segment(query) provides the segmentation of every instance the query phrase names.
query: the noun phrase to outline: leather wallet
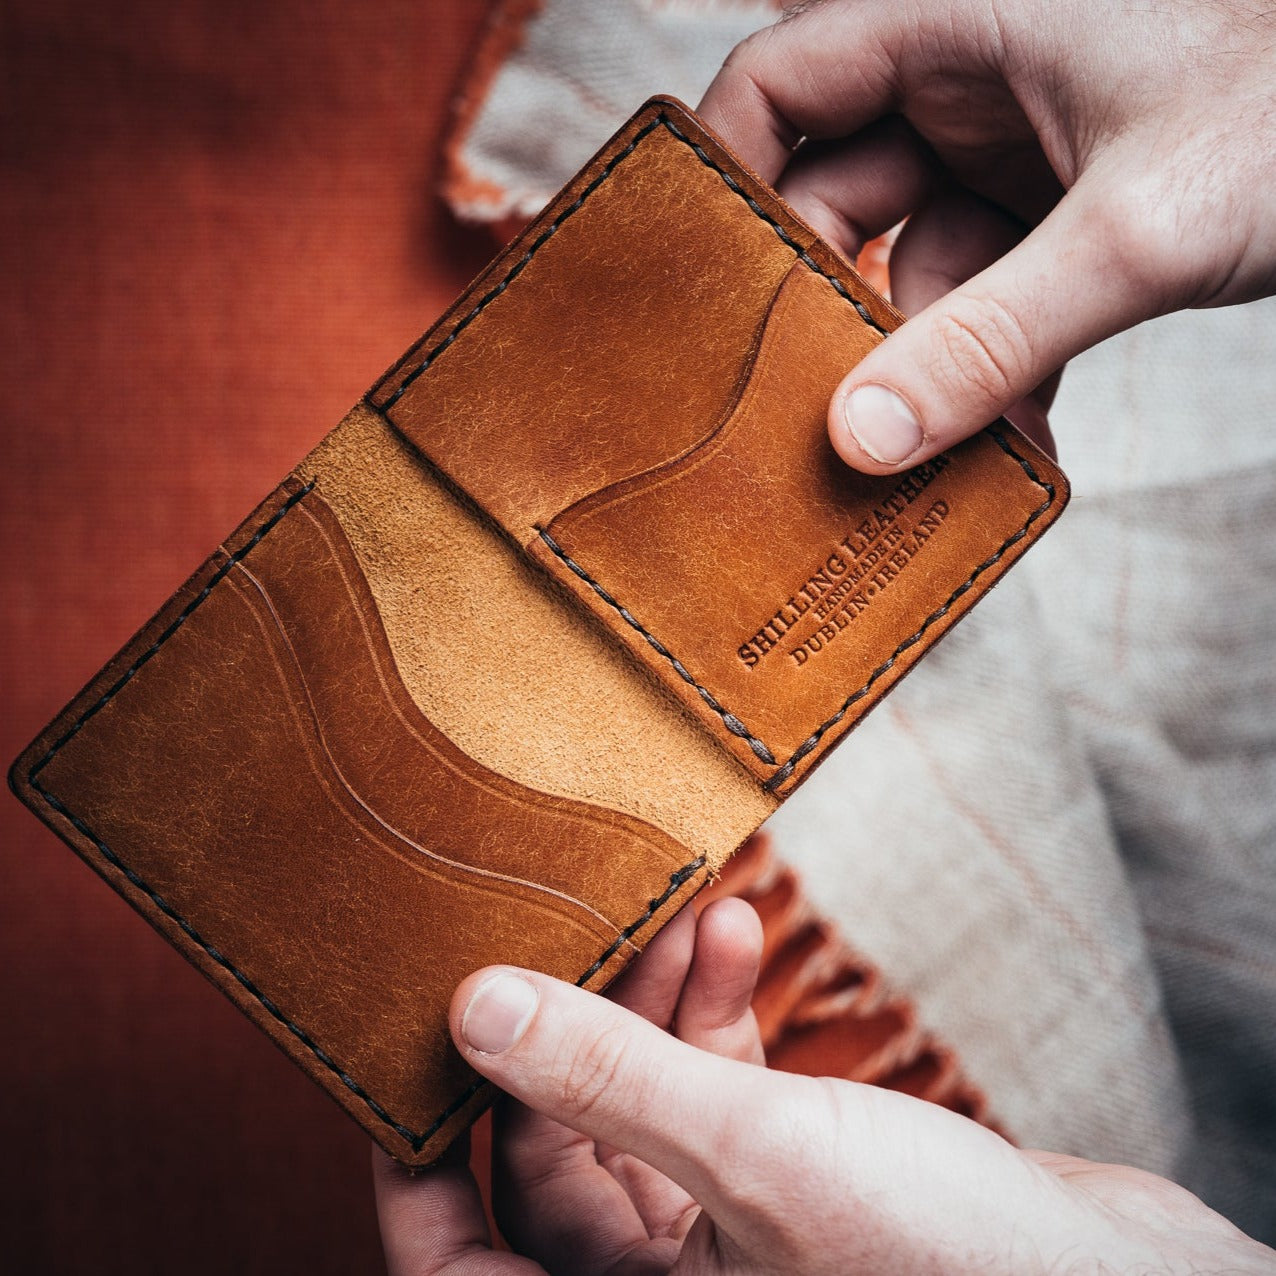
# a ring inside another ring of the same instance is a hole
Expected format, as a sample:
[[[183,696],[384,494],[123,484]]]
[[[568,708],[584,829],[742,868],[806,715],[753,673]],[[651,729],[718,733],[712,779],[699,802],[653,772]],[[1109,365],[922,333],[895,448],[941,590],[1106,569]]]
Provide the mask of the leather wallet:
[[[33,743],[10,772],[14,791],[392,1154],[409,1166],[431,1163],[491,1097],[450,1044],[445,1011],[456,983],[484,963],[513,962],[599,989],[681,908],[824,755],[1009,568],[1063,508],[1067,483],[1054,464],[1003,422],[908,473],[880,479],[852,473],[832,453],[823,423],[832,388],[901,318],[675,100],[649,101]]]

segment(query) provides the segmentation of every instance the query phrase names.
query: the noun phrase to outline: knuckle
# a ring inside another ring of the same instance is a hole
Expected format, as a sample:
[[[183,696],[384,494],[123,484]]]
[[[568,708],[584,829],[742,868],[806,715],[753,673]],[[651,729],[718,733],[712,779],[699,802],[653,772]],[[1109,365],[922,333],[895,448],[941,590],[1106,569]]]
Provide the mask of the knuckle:
[[[764,27],[754,32],[740,41],[733,47],[724,60],[723,67],[732,73],[741,75],[750,80],[754,80],[758,69],[768,61],[766,51],[774,37],[770,27]]]
[[[617,1084],[621,1073],[626,1042],[625,1034],[618,1027],[607,1027],[572,1050],[563,1070],[561,1092],[564,1110],[570,1119],[580,1119],[588,1116],[597,1106],[605,1094]]]
[[[779,21],[783,23],[790,23],[820,6],[826,0],[792,0],[792,2],[784,5]]]
[[[837,1109],[830,1086],[821,1078],[786,1076],[783,1087],[770,1089],[766,1128],[712,1151],[726,1171],[720,1173],[721,1190],[733,1215],[747,1217],[765,1234],[767,1250],[775,1261],[775,1270],[795,1270],[810,1250],[808,1168],[815,1166],[835,1184],[839,1178],[836,1147]]]
[[[1155,304],[1168,304],[1169,291],[1180,271],[1180,262],[1190,258],[1191,245],[1200,239],[1204,228],[1193,211],[1194,204],[1169,192],[1159,175],[1129,177],[1093,211],[1093,237],[1111,273],[1108,284],[1134,291]]]
[[[747,1192],[758,1168],[755,1152],[754,1135],[750,1127],[744,1123],[732,1120],[716,1122],[698,1131],[694,1150],[699,1163],[720,1182],[730,1186],[727,1194]]]
[[[767,127],[791,149],[801,139],[801,131],[788,119],[785,103],[791,103],[793,86],[807,77],[802,48],[781,34],[778,23],[758,30],[738,43],[725,58],[721,74],[735,100],[751,114],[767,121]]]
[[[953,397],[968,400],[973,396],[993,413],[1031,388],[1032,344],[1023,322],[1011,309],[993,298],[983,297],[956,298],[937,318],[935,337],[939,355],[934,367],[941,389]]]

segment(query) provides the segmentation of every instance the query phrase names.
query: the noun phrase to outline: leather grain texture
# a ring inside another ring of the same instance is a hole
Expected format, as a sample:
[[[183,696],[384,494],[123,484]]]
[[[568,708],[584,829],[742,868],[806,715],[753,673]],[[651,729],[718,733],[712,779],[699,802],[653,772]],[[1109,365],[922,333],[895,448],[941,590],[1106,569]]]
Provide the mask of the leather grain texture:
[[[466,973],[495,958],[549,970],[593,988],[607,981],[636,950],[635,937],[679,906],[706,877],[705,859],[634,817],[531,790],[483,767],[449,742],[416,707],[399,679],[366,584],[339,526],[313,484],[290,479],[264,503],[23,758],[19,784],[92,864],[389,1149],[406,1162],[429,1161],[485,1105],[485,1089],[450,1046],[445,1025],[450,991]]]
[[[259,507],[14,764],[14,791],[394,1155],[412,1166],[432,1162],[491,1097],[448,1042],[445,1011],[454,984],[481,964],[510,961],[599,989],[692,896],[819,758],[1059,513],[1067,486],[1051,463],[1003,426],[899,479],[867,480],[836,465],[822,427],[829,389],[898,318],[674,102],[649,103],[327,439]]]

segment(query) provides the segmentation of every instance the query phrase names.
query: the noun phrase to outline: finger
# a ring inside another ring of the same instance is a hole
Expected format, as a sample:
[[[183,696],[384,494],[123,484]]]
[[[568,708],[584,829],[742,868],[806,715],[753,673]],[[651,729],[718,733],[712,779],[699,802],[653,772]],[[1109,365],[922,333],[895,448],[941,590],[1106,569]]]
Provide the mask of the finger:
[[[663,1029],[671,1024],[696,943],[696,922],[694,911],[688,908],[683,910],[665,926],[608,990],[607,996],[616,1003]]]
[[[759,42],[773,39],[774,27],[768,27],[750,37],[735,48],[726,60],[699,103],[697,113],[704,125],[713,132],[767,183],[774,185],[790,160],[792,153],[805,134],[786,115],[767,89],[765,80],[755,79],[750,65]]]
[[[694,909],[686,908],[664,928],[607,992],[608,998],[666,1031],[671,1027],[696,944],[697,922]],[[654,1236],[668,1235],[693,1204],[682,1189],[644,1163],[604,1143],[585,1140],[597,1161],[623,1189],[647,1232]],[[534,1131],[537,1122],[550,1122],[549,1118],[536,1114],[528,1116],[525,1128]]]
[[[868,473],[887,474],[922,461],[968,437],[1026,397],[1074,355],[1114,333],[1161,312],[1167,304],[1161,288],[1121,245],[1130,243],[1128,227],[1115,234],[1112,218],[1102,202],[1089,198],[1088,184],[1079,183],[1035,231],[1004,256],[913,318],[866,356],[834,392],[829,409],[829,430],[834,447],[849,464]]]
[[[496,1107],[493,1155],[493,1208],[502,1234],[519,1251],[537,1259],[548,1271],[613,1272],[622,1255],[638,1263],[649,1239],[678,1238],[694,1217],[694,1203],[686,1192],[663,1175],[627,1153],[605,1147],[505,1095]],[[664,1271],[673,1259],[655,1269]]]
[[[759,972],[763,942],[762,925],[754,909],[743,900],[725,897],[706,908],[699,920],[693,959],[677,1010],[677,1034],[681,1041],[723,1057],[761,1065],[764,1061],[763,1050],[751,1004]]]
[[[413,1174],[374,1146],[372,1153],[374,1186],[379,1223],[389,1276],[428,1276],[468,1258],[480,1264],[484,1273],[530,1276],[541,1271],[535,1264],[511,1254],[495,1255],[490,1249],[490,1238],[479,1192],[475,1181],[462,1164],[451,1164]]]
[[[655,937],[607,993],[608,998],[667,1032],[671,1028],[697,942],[697,919],[694,909],[686,908]],[[588,1140],[598,1164],[621,1186],[649,1235],[666,1236],[674,1234],[695,1204],[684,1190],[644,1162],[604,1142]],[[537,1115],[533,1120],[550,1121],[547,1117]]]
[[[950,180],[919,208],[901,230],[891,252],[892,300],[907,314],[918,313],[989,266],[1017,246],[1025,236],[1029,228],[996,205]]]
[[[1025,237],[1025,225],[996,205],[959,185],[949,183],[907,221],[892,250],[890,264],[893,300],[906,313],[918,313],[1012,250]],[[1017,428],[1052,457],[1056,452],[1047,414],[1060,378],[1057,372],[1003,413]]]
[[[961,60],[962,41],[976,25],[949,11],[941,22],[915,12],[914,5],[853,2],[819,5],[755,33],[734,49],[704,95],[697,113],[763,179],[774,184],[787,164],[794,146],[803,137],[818,139],[847,136],[896,109],[902,90],[899,61],[907,51],[923,59],[934,72]],[[948,11],[966,7],[958,0],[944,9]]]
[[[512,1239],[554,1271],[566,1260],[582,1262],[581,1220],[585,1219],[590,1262],[601,1269],[608,1267],[616,1252],[640,1235],[667,1236],[694,1203],[680,1187],[629,1154],[581,1135],[533,1109],[511,1103],[501,1106],[498,1179],[502,1225],[508,1216]],[[694,910],[686,909],[665,927],[608,991],[608,998],[664,1030],[671,1026],[696,943],[697,924]],[[615,1184],[599,1177],[599,1165]],[[613,1190],[618,1183],[624,1198]]]
[[[492,967],[471,976],[460,985],[452,1001],[451,1029],[459,1050],[471,1065],[522,1102],[561,1123],[633,1155],[675,1181],[708,1208],[724,1199],[718,1186],[721,1175],[748,1158],[742,1144],[740,1113],[761,1110],[770,1075],[763,1070],[699,1051],[602,998],[546,976],[506,967]]]
[[[806,144],[799,148],[777,183],[777,190],[802,218],[849,261],[853,261],[867,242],[890,229],[924,203],[938,179],[939,169],[929,148],[900,116],[890,116],[842,141]]]
[[[606,1272],[618,1259],[649,1239],[649,1230],[624,1187],[596,1158],[594,1141],[507,1096],[498,1103],[494,1119],[493,1168],[493,1208],[501,1233],[515,1249],[536,1259],[549,1271]]]
[[[685,1193],[649,1167],[518,1103],[508,1102],[499,1106],[497,1152],[494,1163],[497,1209],[507,1238],[555,1271],[565,1262],[584,1263],[604,1271],[619,1253],[684,1212],[690,1203]],[[669,923],[611,987],[608,997],[664,1030],[671,1024],[695,945],[695,913],[688,908]]]

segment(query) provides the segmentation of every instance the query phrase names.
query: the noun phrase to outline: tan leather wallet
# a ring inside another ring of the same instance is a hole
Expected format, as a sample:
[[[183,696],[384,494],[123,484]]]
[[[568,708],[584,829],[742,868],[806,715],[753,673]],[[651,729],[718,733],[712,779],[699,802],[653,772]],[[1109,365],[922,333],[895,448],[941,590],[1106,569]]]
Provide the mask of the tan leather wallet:
[[[20,757],[10,776],[17,794],[403,1163],[433,1161],[491,1097],[449,1043],[445,1008],[460,978],[492,961],[531,966],[594,989],[604,986],[894,683],[989,589],[1061,511],[1068,489],[1056,466],[1003,422],[904,475],[876,479],[850,472],[830,450],[824,420],[832,388],[900,317],[674,100],[647,103]]]

